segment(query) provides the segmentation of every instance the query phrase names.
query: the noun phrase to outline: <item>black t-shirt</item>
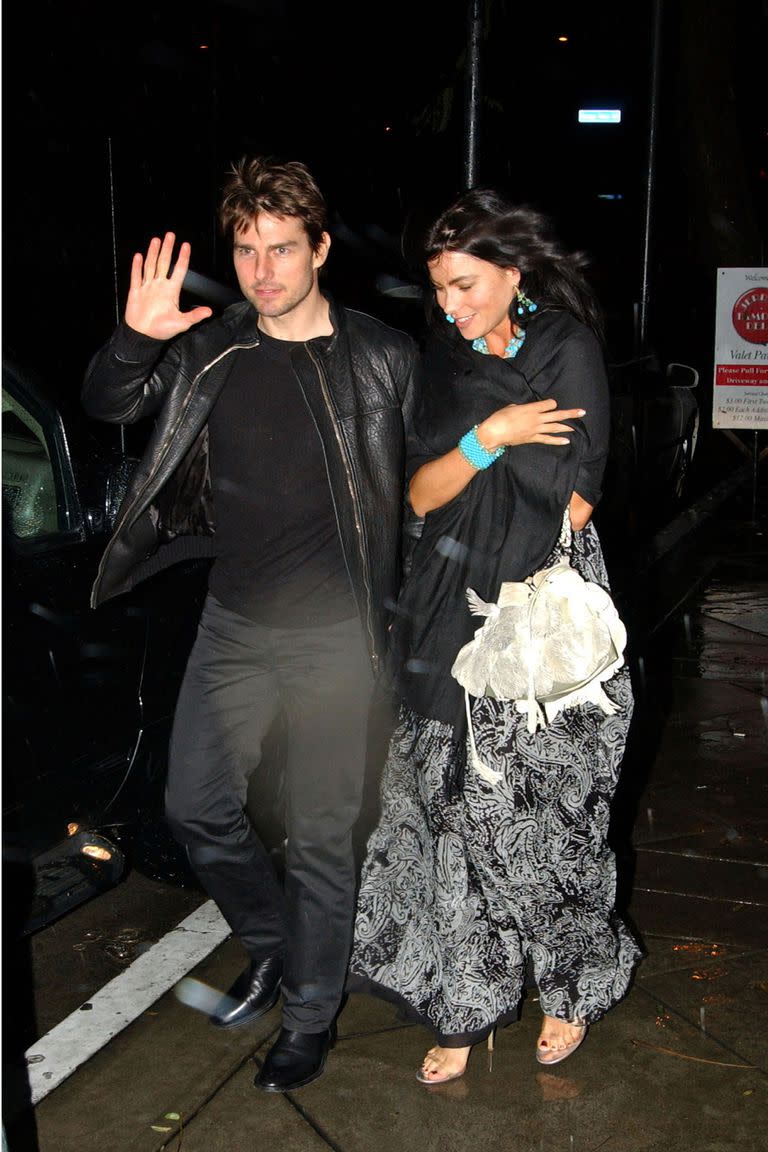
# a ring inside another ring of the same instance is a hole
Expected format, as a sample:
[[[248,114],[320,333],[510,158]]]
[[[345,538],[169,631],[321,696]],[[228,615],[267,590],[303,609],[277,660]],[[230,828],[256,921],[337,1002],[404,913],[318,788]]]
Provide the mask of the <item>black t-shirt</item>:
[[[335,622],[354,617],[356,609],[340,541],[321,440],[289,359],[296,343],[277,340],[262,334],[260,347],[234,353],[236,360],[209,419],[210,461],[216,525],[217,557],[210,575],[209,590],[226,607],[254,621],[270,626],[296,627]]]

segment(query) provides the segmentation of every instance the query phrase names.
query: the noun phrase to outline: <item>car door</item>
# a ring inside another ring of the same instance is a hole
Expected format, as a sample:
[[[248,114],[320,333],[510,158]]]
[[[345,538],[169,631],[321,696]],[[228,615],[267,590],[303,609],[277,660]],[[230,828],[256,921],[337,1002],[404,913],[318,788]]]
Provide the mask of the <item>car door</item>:
[[[98,821],[128,771],[140,729],[140,686],[147,631],[145,614],[127,598],[94,611],[89,607],[89,592],[105,540],[89,533],[79,501],[66,434],[58,410],[14,367],[4,363],[2,398],[2,456],[4,627],[3,696],[4,758],[3,787],[5,847],[32,857],[65,835],[72,821],[85,826]]]

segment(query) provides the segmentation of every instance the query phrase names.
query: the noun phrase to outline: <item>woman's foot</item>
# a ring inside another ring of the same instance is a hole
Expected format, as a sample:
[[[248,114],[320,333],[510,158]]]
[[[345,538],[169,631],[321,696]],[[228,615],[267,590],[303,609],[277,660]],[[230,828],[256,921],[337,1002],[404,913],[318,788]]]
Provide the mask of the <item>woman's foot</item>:
[[[451,1048],[435,1046],[426,1054],[422,1065],[416,1075],[420,1082],[427,1085],[442,1084],[461,1077],[465,1071],[471,1047]]]
[[[587,1034],[587,1025],[571,1023],[544,1015],[542,1028],[536,1047],[536,1057],[538,1062],[543,1065],[555,1065],[570,1056],[581,1044]]]

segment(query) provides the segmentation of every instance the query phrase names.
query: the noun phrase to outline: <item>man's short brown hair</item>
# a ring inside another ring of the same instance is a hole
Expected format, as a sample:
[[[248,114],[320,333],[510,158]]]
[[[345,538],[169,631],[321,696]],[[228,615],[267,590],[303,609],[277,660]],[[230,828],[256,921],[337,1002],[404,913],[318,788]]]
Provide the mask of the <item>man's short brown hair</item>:
[[[263,212],[278,217],[295,217],[302,222],[313,251],[317,252],[322,242],[323,233],[328,231],[327,208],[325,200],[308,168],[300,161],[283,161],[271,156],[245,157],[231,166],[223,188],[219,209],[219,223],[222,233],[231,241],[238,232],[246,230],[259,213]]]

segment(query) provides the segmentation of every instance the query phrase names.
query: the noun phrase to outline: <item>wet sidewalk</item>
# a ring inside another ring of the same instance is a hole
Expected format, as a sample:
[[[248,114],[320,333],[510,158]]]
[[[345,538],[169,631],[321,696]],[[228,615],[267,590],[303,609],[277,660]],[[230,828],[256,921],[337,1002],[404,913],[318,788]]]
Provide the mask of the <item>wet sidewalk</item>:
[[[540,1012],[532,990],[523,1005],[521,1021],[498,1033],[491,1069],[484,1048],[474,1050],[465,1077],[442,1087],[423,1088],[414,1073],[432,1039],[421,1027],[403,1024],[391,1007],[364,996],[351,996],[339,1020],[339,1039],[321,1079],[290,1095],[270,1095],[252,1088],[253,1077],[280,1024],[277,1009],[246,1031],[222,1034],[170,992],[37,1105],[36,1120],[40,1152],[161,1152],[267,1152],[457,1152],[477,1147],[516,1152],[755,1152],[768,1148],[768,551],[765,520],[751,520],[748,492],[733,495],[666,554],[665,564],[647,575],[667,588],[671,609],[650,626],[632,653],[637,706],[612,828],[620,871],[619,902],[647,952],[628,997],[591,1030],[580,1052],[556,1068],[543,1070],[534,1059]],[[226,988],[244,963],[240,947],[229,938],[195,969],[193,976],[216,988]]]

